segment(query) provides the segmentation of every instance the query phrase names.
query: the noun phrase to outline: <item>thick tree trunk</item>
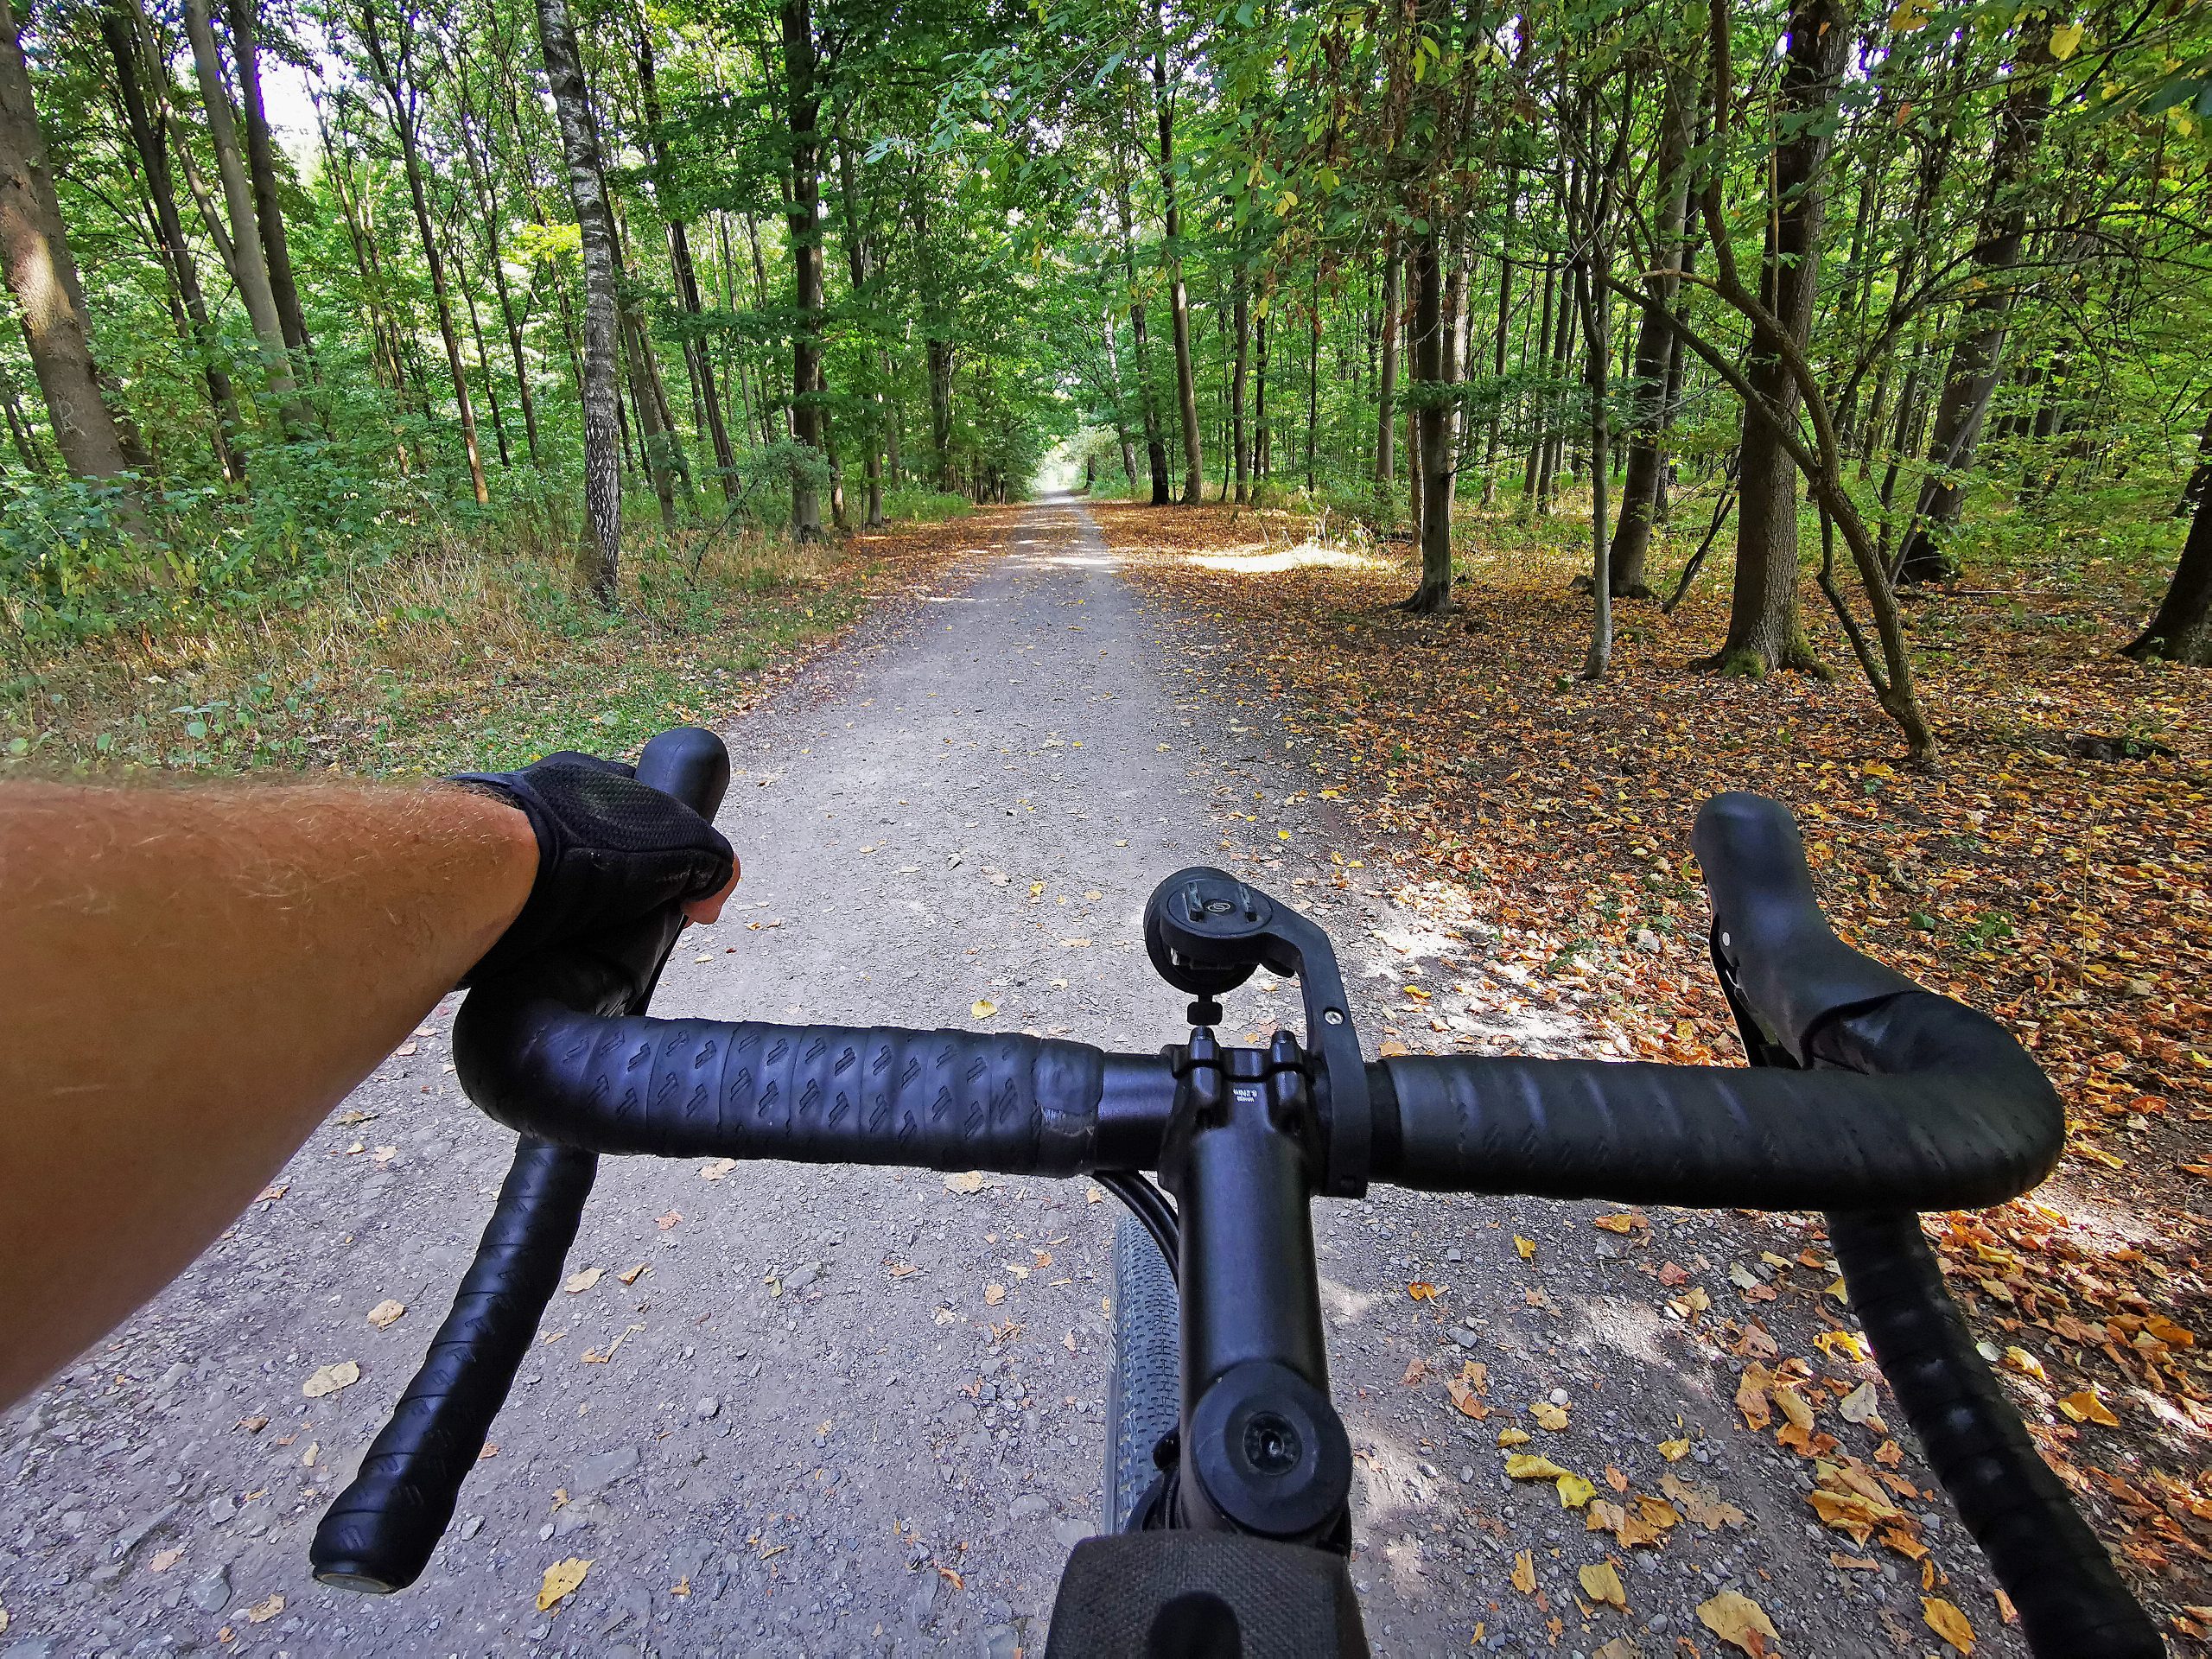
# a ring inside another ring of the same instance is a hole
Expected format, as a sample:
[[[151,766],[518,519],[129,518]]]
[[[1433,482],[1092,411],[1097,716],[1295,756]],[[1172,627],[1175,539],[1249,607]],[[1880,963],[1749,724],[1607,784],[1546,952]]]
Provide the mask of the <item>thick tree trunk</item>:
[[[79,478],[115,480],[130,469],[121,429],[103,396],[91,345],[88,315],[76,267],[67,244],[15,16],[8,0],[0,0],[0,259],[4,259],[7,281],[18,305],[26,342],[65,467]]]
[[[2173,517],[2186,517],[2196,512],[2209,495],[2212,495],[2212,410],[2209,410],[2197,443],[2196,461],[2177,503]],[[2053,419],[2048,429],[2039,416],[2037,436],[2048,438],[2056,429],[2056,420]]]
[[[145,181],[162,258],[187,319],[191,351],[202,372],[215,423],[213,448],[225,479],[234,483],[244,477],[240,443],[243,423],[192,254],[185,239],[164,131],[156,122],[145,99],[143,61],[134,24],[128,12],[111,3],[100,10],[100,29],[116,67],[118,91],[129,133]]]
[[[2054,20],[2047,14],[2024,23],[2013,69],[2013,84],[1999,104],[1987,194],[1961,334],[1952,353],[1926,456],[1929,470],[1916,505],[1914,525],[1900,550],[1897,579],[1907,582],[1946,579],[1955,573],[1955,563],[1943,543],[1960,521],[1965,494],[1964,474],[1972,465],[1986,413],[1999,378],[2006,328],[2016,289],[2007,276],[2018,264],[2025,243],[2026,207],[2023,191],[2050,104],[2050,41]]]
[[[793,302],[798,319],[792,349],[793,429],[798,442],[826,454],[820,396],[817,389],[820,373],[823,295],[823,254],[819,216],[817,58],[810,0],[782,0],[781,30],[791,156],[791,194],[786,205],[786,226],[793,270]],[[791,527],[798,540],[819,539],[823,536],[818,493],[812,480],[794,474]]]
[[[2174,575],[2158,608],[2141,635],[2125,648],[2125,654],[2139,661],[2159,658],[2195,667],[2212,667],[2212,497],[2197,505]]]
[[[932,444],[936,464],[936,487],[940,493],[952,493],[959,488],[953,457],[953,384],[956,353],[950,340],[932,338],[924,342],[930,395]]]
[[[1450,412],[1440,395],[1454,377],[1451,358],[1452,321],[1445,309],[1446,249],[1433,226],[1413,242],[1409,276],[1414,296],[1413,336],[1414,379],[1422,396],[1417,408],[1421,502],[1419,537],[1422,572],[1417,591],[1404,602],[1405,609],[1428,614],[1445,609],[1450,602],[1452,582],[1452,502],[1453,464]]]
[[[1240,264],[1234,276],[1234,353],[1230,396],[1231,413],[1231,445],[1233,454],[1236,504],[1246,505],[1249,499],[1249,478],[1247,422],[1247,386],[1249,335],[1249,268]]]
[[[1388,239],[1382,286],[1376,395],[1376,430],[1374,477],[1379,513],[1388,514],[1394,486],[1396,386],[1399,369],[1398,346],[1401,332],[1402,255],[1400,240],[1394,231]]]
[[[580,230],[585,301],[581,388],[584,427],[586,503],[590,537],[581,573],[595,597],[608,606],[616,601],[621,533],[620,438],[616,367],[620,311],[616,291],[614,226],[603,187],[601,148],[566,0],[536,0],[540,40],[569,177],[570,200]]]
[[[1810,337],[1823,220],[1822,172],[1834,137],[1816,118],[1837,99],[1851,30],[1841,0],[1793,0],[1779,112],[1782,139],[1773,149],[1774,207],[1769,217],[1760,299],[1793,344],[1802,349]],[[1735,576],[1728,632],[1720,651],[1700,664],[1758,677],[1777,669],[1820,671],[1800,620],[1797,534],[1798,468],[1767,415],[1747,406],[1743,426]],[[1793,423],[1800,404],[1798,387],[1780,355],[1781,343],[1754,329],[1746,378],[1764,407]]]
[[[1188,301],[1184,276],[1179,210],[1173,172],[1173,94],[1169,88],[1164,47],[1155,52],[1153,68],[1159,149],[1159,173],[1163,200],[1163,251],[1169,283],[1172,333],[1185,473],[1183,503],[1196,505],[1203,500],[1203,463],[1191,340]],[[1160,4],[1154,0],[1155,29],[1161,28]]]
[[[274,297],[256,206],[238,138],[207,0],[184,0],[183,15],[207,118],[229,226],[232,270],[259,346],[266,385],[289,435],[296,438],[313,433],[313,415],[299,397],[283,325]]]
[[[245,148],[259,231],[273,298],[287,346],[300,365],[312,369],[311,346],[295,277],[279,195],[274,144],[266,117],[259,73],[257,33],[254,0],[226,0],[245,129]]]

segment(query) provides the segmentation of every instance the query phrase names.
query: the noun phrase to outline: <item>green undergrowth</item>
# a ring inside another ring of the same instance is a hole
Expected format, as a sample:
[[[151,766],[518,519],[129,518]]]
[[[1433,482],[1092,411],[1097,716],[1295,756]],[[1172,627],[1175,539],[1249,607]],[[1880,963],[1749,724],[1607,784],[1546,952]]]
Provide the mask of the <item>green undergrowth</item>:
[[[904,568],[916,551],[898,537],[803,546],[760,536],[661,542],[632,537],[618,608],[609,611],[577,594],[564,556],[527,537],[515,543],[446,534],[322,584],[311,598],[244,615],[205,612],[164,626],[124,630],[35,654],[18,649],[0,671],[0,773],[240,773],[268,769],[391,776],[516,764],[560,747],[626,753],[667,725],[721,719],[749,702],[765,672],[851,623],[893,562]]]

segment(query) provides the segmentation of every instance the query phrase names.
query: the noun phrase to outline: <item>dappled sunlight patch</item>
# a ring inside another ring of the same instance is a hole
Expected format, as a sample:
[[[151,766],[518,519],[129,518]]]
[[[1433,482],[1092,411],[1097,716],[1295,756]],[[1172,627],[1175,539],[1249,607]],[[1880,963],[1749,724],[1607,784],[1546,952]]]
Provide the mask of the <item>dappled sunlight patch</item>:
[[[1309,541],[1288,547],[1271,547],[1263,543],[1183,556],[1185,562],[1206,569],[1242,575],[1270,575],[1303,569],[1385,569],[1387,562],[1341,547],[1332,547]]]

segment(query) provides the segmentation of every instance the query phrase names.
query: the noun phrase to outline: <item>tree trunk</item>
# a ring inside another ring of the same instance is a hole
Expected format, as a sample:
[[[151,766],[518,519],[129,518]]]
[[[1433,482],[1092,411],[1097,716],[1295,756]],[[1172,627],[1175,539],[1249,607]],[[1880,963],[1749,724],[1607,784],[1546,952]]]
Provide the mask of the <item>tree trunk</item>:
[[[206,0],[185,0],[183,13],[228,218],[232,273],[258,342],[266,384],[289,435],[296,439],[312,434],[313,415],[300,399],[283,327],[274,297],[257,211],[237,135]]]
[[[1249,500],[1249,478],[1247,422],[1247,382],[1249,336],[1249,267],[1240,263],[1234,275],[1234,351],[1230,398],[1231,430],[1236,503],[1243,506]]]
[[[253,0],[226,0],[245,122],[246,156],[256,207],[257,219],[273,298],[286,344],[300,365],[312,368],[311,346],[294,274],[278,193],[278,181],[271,133],[266,118],[259,73],[257,33]]]
[[[1376,391],[1376,446],[1374,474],[1378,515],[1388,520],[1393,491],[1395,464],[1395,408],[1402,298],[1402,254],[1399,237],[1393,232],[1388,238],[1382,287],[1378,350],[1379,360]]]
[[[1203,465],[1192,351],[1188,302],[1184,276],[1179,210],[1173,174],[1173,96],[1169,88],[1164,44],[1155,50],[1153,68],[1159,149],[1159,172],[1163,200],[1163,250],[1169,282],[1172,331],[1185,473],[1183,504],[1199,505],[1203,499]],[[1154,0],[1154,29],[1164,29],[1159,0]]]
[[[164,131],[154,120],[145,99],[142,56],[130,14],[111,3],[100,10],[100,28],[116,67],[118,92],[128,130],[145,181],[162,258],[187,319],[191,351],[201,371],[214,418],[213,450],[226,480],[236,482],[245,476],[239,447],[243,423],[192,254],[185,239]]]
[[[812,32],[810,0],[782,0],[781,29],[791,154],[791,195],[786,206],[786,226],[794,271],[793,304],[798,318],[792,346],[793,429],[798,442],[825,454],[820,395],[816,390],[820,374],[823,295],[823,253],[818,210],[819,182],[817,151],[819,111],[817,48]],[[793,474],[792,528],[798,540],[821,539],[823,536],[818,493],[813,479]]]
[[[1944,543],[1961,519],[1965,492],[1964,473],[1971,467],[1989,401],[1998,385],[2009,315],[2016,290],[2007,276],[2018,263],[2026,238],[2025,180],[2050,108],[2050,16],[2024,22],[2011,86],[1999,104],[1986,200],[1973,260],[1972,289],[1948,370],[1926,457],[1930,471],[1920,491],[1913,527],[1900,550],[1897,579],[1906,583],[1945,579],[1955,574],[1955,563]]]
[[[1138,481],[1133,443],[1126,419],[1126,393],[1118,353],[1117,329],[1110,303],[1102,307],[1101,319],[1103,340],[1114,394],[1113,419],[1128,493],[1134,496]]]
[[[581,394],[584,428],[586,508],[591,534],[579,573],[601,604],[616,602],[621,531],[620,439],[616,367],[620,312],[616,292],[614,226],[604,190],[600,143],[566,0],[537,0],[539,36],[569,178],[571,204],[580,229],[585,301]]]
[[[853,146],[841,124],[837,136],[841,194],[853,302],[856,305],[873,303],[868,289],[874,275],[877,251],[862,208]],[[866,528],[880,529],[886,523],[883,506],[883,466],[881,440],[884,398],[880,387],[869,392],[869,404],[874,417],[865,435],[863,463],[868,498]]]
[[[533,466],[542,464],[534,395],[531,387],[521,319],[518,318],[505,273],[499,231],[501,215],[495,196],[490,163],[493,154],[487,140],[480,158],[472,155],[470,171],[477,189],[480,215],[486,232],[489,264],[518,386],[518,397],[525,427],[526,442]],[[465,134],[474,132],[473,118],[463,123]]]
[[[1272,476],[1272,442],[1268,406],[1269,352],[1268,315],[1274,290],[1274,276],[1270,273],[1255,324],[1254,454],[1255,499],[1258,481]]]
[[[1646,309],[1640,317],[1634,356],[1634,412],[1618,526],[1613,532],[1608,559],[1611,592],[1617,596],[1641,600],[1653,599],[1644,570],[1651,530],[1659,504],[1670,365],[1676,359],[1674,331],[1662,311]],[[1671,102],[1664,115],[1657,172],[1662,186],[1669,189],[1658,232],[1662,268],[1672,252],[1675,269],[1648,273],[1645,287],[1662,305],[1671,306],[1679,282],[1676,275],[1684,251],[1689,177],[1685,161],[1687,127]]]
[[[2196,461],[2178,499],[2173,517],[2185,517],[2196,512],[2208,496],[2212,494],[2212,410],[2209,410],[2198,440]],[[2037,436],[2048,438],[2057,427],[2055,416],[2049,430],[2039,417]]]
[[[666,218],[671,266],[678,302],[687,316],[696,320],[704,315],[685,219],[672,209],[675,190],[662,131],[663,114],[658,98],[656,64],[649,35],[641,22],[639,29],[637,65],[644,116],[647,125],[654,174],[656,202]],[[714,365],[706,339],[696,327],[686,333],[683,342],[688,367],[698,385],[701,408],[716,461],[721,493],[726,505],[733,500],[735,455],[715,391]]]
[[[1413,376],[1421,395],[1417,414],[1421,503],[1420,537],[1422,575],[1415,593],[1404,603],[1405,608],[1422,614],[1443,611],[1450,603],[1452,580],[1452,501],[1453,459],[1450,412],[1441,395],[1454,376],[1451,359],[1452,321],[1446,314],[1445,297],[1446,249],[1434,224],[1414,241],[1409,273],[1414,291]]]
[[[477,353],[501,468],[512,470],[512,461],[497,392],[493,365],[489,356],[457,232],[449,232],[449,250],[457,285],[463,297],[472,337]]]
[[[1797,537],[1798,468],[1764,410],[1794,423],[1800,404],[1799,388],[1780,355],[1781,345],[1754,328],[1746,378],[1764,408],[1746,407],[1743,427],[1735,576],[1728,632],[1720,651],[1700,665],[1758,677],[1777,668],[1820,671],[1800,620]],[[1823,219],[1821,175],[1834,137],[1817,117],[1838,98],[1850,29],[1841,0],[1793,0],[1777,121],[1783,137],[1773,150],[1773,194],[1761,280],[1761,301],[1793,344],[1802,350],[1810,337]]]
[[[34,372],[40,382],[63,464],[73,474],[93,480],[114,480],[129,471],[122,431],[103,396],[91,345],[89,321],[78,272],[66,238],[44,140],[39,127],[16,16],[8,0],[0,0],[0,257],[5,260],[7,281],[18,305]]]
[[[1135,370],[1150,480],[1150,503],[1154,505],[1168,505],[1172,499],[1165,442],[1151,367],[1147,311],[1138,283],[1131,199],[1127,172],[1117,168],[1117,208],[1129,303]]]
[[[1538,490],[1548,444],[1549,410],[1548,382],[1551,370],[1551,339],[1554,321],[1556,264],[1548,258],[1544,261],[1542,289],[1534,341],[1536,365],[1545,378],[1543,385],[1530,396],[1532,434],[1523,479],[1523,507],[1539,504]],[[1528,363],[1527,344],[1524,340],[1523,362]]]
[[[1498,309],[1493,343],[1493,372],[1501,390],[1494,394],[1484,448],[1484,472],[1482,505],[1486,508],[1494,505],[1497,489],[1497,467],[1502,433],[1503,405],[1502,388],[1506,368],[1510,330],[1513,266],[1511,258],[1502,252],[1499,257]],[[1517,186],[1509,186],[1509,207]]]
[[[2212,497],[2198,504],[2174,575],[2158,608],[2141,635],[2124,649],[2125,654],[2140,662],[2157,658],[2194,667],[2212,667]]]

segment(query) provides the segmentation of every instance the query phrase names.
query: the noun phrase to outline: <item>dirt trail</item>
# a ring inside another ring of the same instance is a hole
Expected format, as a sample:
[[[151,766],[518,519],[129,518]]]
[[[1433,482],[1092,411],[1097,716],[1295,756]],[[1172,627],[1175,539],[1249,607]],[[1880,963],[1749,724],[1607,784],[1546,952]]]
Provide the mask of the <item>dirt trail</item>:
[[[458,1096],[448,1060],[448,1003],[342,1108],[230,1234],[130,1325],[0,1426],[0,1600],[13,1618],[0,1654],[683,1654],[1039,1652],[1060,1560],[1097,1515],[1113,1203],[1084,1184],[997,1179],[963,1193],[931,1173],[607,1160],[569,1263],[596,1281],[556,1300],[447,1541],[416,1587],[381,1601],[322,1590],[307,1573],[308,1537],[410,1375],[472,1249],[512,1141]],[[1209,625],[1145,608],[1078,506],[1047,501],[1020,518],[1006,556],[972,563],[826,658],[730,735],[737,773],[722,817],[747,875],[721,924],[685,934],[657,1001],[657,1013],[851,1022],[988,1025],[1146,1049],[1180,1035],[1181,999],[1152,976],[1138,941],[1145,894],[1182,864],[1224,862],[1316,914],[1335,937],[1370,1051],[1417,977],[1494,1047],[1562,1048],[1580,1039],[1571,998],[1533,1025],[1486,969],[1481,942],[1410,925],[1386,896],[1397,880],[1376,850],[1348,843],[1293,731],[1186,688],[1178,636]],[[1831,1569],[1832,1534],[1808,1535],[1800,1465],[1732,1428],[1733,1376],[1684,1344],[1643,1274],[1669,1259],[1712,1281],[1786,1236],[1732,1217],[1655,1215],[1649,1243],[1592,1230],[1597,1206],[1436,1199],[1384,1191],[1318,1212],[1335,1389],[1357,1453],[1355,1573],[1378,1654],[1486,1650],[1588,1655],[1618,1635],[1661,1654],[1682,1633],[1713,1649],[1693,1610],[1725,1585],[1762,1603],[1794,1656],[1929,1649],[1915,1574]],[[1708,1535],[1686,1521],[1661,1548],[1623,1552],[1542,1484],[1505,1481],[1497,1434],[1516,1421],[1545,1454],[1599,1483],[1610,1463],[1644,1493],[1676,1474],[1742,1509],[1745,1524]],[[1930,1541],[1991,1652],[2006,1653],[1971,1545],[1940,1521]],[[1296,1020],[1296,992],[1263,979],[1229,1001],[1235,1035]],[[1582,1612],[1575,1571],[1611,1552],[1632,1612]],[[1441,1382],[1471,1359],[1488,1366],[1484,1422],[1451,1409]],[[547,1565],[588,1557],[583,1586],[550,1616],[532,1600]],[[317,1367],[353,1359],[361,1380],[316,1400],[300,1391]],[[1557,1399],[1570,1427],[1543,1431],[1527,1408]],[[1538,1597],[1508,1583],[1520,1550],[1529,1551]],[[387,1298],[408,1306],[387,1329],[365,1320]],[[1438,1303],[1409,1301],[1408,1281],[1446,1286]],[[1669,1465],[1656,1446],[1683,1436],[1695,1449]]]

